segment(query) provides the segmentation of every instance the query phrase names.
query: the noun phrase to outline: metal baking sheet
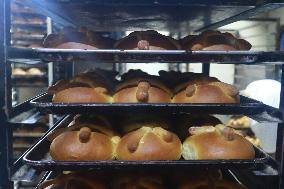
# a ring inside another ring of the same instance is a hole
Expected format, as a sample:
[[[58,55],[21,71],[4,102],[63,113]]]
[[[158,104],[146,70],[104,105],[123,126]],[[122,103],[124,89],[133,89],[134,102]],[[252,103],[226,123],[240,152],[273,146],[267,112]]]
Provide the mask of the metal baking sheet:
[[[55,114],[78,114],[87,112],[100,113],[108,112],[109,114],[112,113],[116,114],[117,112],[124,113],[135,113],[152,112],[158,114],[174,114],[189,113],[198,114],[200,113],[205,114],[218,114],[229,115],[233,114],[238,115],[247,115],[256,119],[256,120],[263,121],[282,122],[282,116],[281,112],[277,109],[266,105],[258,101],[242,96],[239,104],[220,104],[214,103],[210,104],[192,103],[56,103],[52,102],[52,96],[45,93],[38,96],[37,98],[30,101],[31,105],[35,107],[40,111],[44,113]]]
[[[269,160],[269,156],[259,149],[255,148],[256,155],[254,159],[242,160],[182,160],[174,160],[152,161],[123,161],[119,160],[97,161],[56,161],[52,160],[49,154],[49,148],[51,143],[47,139],[48,133],[42,138],[30,149],[23,159],[25,163],[34,167],[41,170],[65,170],[63,171],[72,170],[99,169],[131,169],[162,168],[181,168],[198,167],[202,166],[207,167],[235,168],[258,168],[264,165]],[[72,119],[71,115],[63,120],[51,130],[50,129],[49,133],[53,131],[54,129],[66,127]]]
[[[284,60],[284,52],[278,51],[265,52],[263,51],[198,51],[176,50],[131,50],[109,49],[98,49],[94,50],[86,49],[65,49],[43,48],[33,48],[31,49],[15,48],[10,49],[10,54],[15,58],[39,58],[45,62],[87,61],[94,61],[106,63],[153,63],[157,62],[164,63],[211,63],[234,64],[265,64],[270,63],[279,64],[283,64]]]

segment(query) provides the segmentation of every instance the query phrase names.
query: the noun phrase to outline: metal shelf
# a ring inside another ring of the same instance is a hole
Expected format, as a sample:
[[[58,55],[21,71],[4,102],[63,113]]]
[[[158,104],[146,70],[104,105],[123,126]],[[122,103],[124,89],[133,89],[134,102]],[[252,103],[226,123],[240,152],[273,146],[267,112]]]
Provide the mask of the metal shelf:
[[[44,36],[45,35],[41,35],[25,34],[17,34],[16,31],[13,35],[12,33],[12,40],[20,40],[25,41],[29,40],[34,41],[32,40],[42,41],[42,40]]]
[[[108,49],[99,49],[95,50],[81,49],[65,49],[43,48],[11,48],[9,51],[9,56],[14,58],[9,61],[14,61],[18,58],[27,60],[24,62],[29,63],[29,60],[40,58],[44,62],[88,61],[94,61],[106,63],[153,63],[157,62],[164,63],[210,63],[233,64],[284,64],[284,52],[278,51],[267,52],[261,51],[198,51],[176,50],[130,50]]]
[[[11,79],[12,81],[12,87],[18,87],[35,88],[44,88],[48,87],[48,79],[46,74],[44,73],[41,75],[12,75]]]
[[[114,113],[114,114],[121,113],[127,113],[132,112],[141,113],[150,112],[158,114],[179,114],[183,113],[204,114],[216,114],[229,115],[233,114],[240,115],[246,115],[258,121],[282,122],[283,118],[281,113],[279,110],[249,98],[241,96],[241,104],[215,104],[173,103],[52,103],[52,96],[45,93],[35,98],[29,102],[40,111],[45,113],[58,114],[84,114],[85,112],[102,113],[108,112],[109,114]]]
[[[255,169],[259,168],[268,163],[269,157],[266,153],[259,149],[255,148],[256,155],[254,159],[247,159],[239,160],[241,159],[227,160],[186,160],[182,159],[178,160],[171,160],[149,161],[124,161],[120,160],[88,161],[56,161],[51,159],[49,152],[49,147],[51,142],[47,138],[47,136],[56,129],[65,127],[72,121],[71,116],[67,117],[54,127],[31,148],[28,153],[26,153],[22,160],[27,164],[37,169],[50,171],[51,170],[66,170],[85,170],[86,168],[101,169],[129,169],[134,168],[138,169],[157,168],[194,168],[199,167],[236,168],[248,168]]]
[[[25,23],[12,23],[12,27],[17,27],[21,28],[30,29],[30,28],[32,29],[36,28],[37,29],[46,29],[46,24],[39,24]]]
[[[34,138],[39,138],[43,136],[45,134],[43,133],[13,133],[13,137],[19,137]]]
[[[198,31],[210,28],[216,28],[241,19],[248,18],[256,14],[274,9],[282,5],[281,1],[262,1],[252,0],[246,1],[238,0],[198,0],[151,0],[141,1],[119,0],[85,0],[79,1],[69,0],[65,1],[59,0],[31,0],[33,1],[25,0],[24,2],[43,13],[46,16],[51,17],[54,22],[67,26],[87,26],[91,29],[97,31],[123,31],[144,30],[149,29],[188,33],[194,31]]]

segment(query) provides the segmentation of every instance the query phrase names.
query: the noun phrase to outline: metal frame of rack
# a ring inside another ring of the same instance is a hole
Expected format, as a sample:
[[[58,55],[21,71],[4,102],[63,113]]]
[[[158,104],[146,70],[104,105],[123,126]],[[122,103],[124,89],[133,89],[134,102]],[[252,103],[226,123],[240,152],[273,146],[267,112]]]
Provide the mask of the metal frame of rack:
[[[31,109],[30,100],[14,107],[11,106],[11,72],[10,68],[11,60],[28,63],[37,63],[34,58],[46,60],[59,60],[55,58],[61,58],[66,56],[67,59],[61,59],[61,61],[70,60],[70,53],[72,58],[74,54],[82,55],[86,54],[95,57],[101,53],[111,54],[113,58],[110,62],[117,60],[120,62],[126,60],[132,60],[138,56],[142,61],[152,62],[154,57],[163,56],[172,58],[172,62],[183,54],[184,58],[178,61],[188,62],[189,58],[195,55],[199,56],[203,58],[207,55],[207,62],[212,61],[212,56],[224,58],[216,61],[221,61],[231,60],[235,55],[218,52],[213,53],[211,52],[195,52],[188,51],[162,52],[144,52],[111,50],[107,51],[105,50],[77,52],[65,50],[32,49],[14,49],[10,48],[10,0],[2,0],[0,3],[0,47],[0,109],[0,170],[0,189],[9,189],[14,187],[11,181],[12,176],[22,164],[22,158],[31,150],[29,150],[15,162],[12,162],[11,153],[12,146],[11,142],[12,134],[9,122],[10,118],[18,115],[21,113]],[[278,131],[276,160],[269,158],[267,165],[270,166],[278,172],[278,174],[273,174],[268,171],[259,170],[260,174],[255,174],[245,177],[252,182],[253,178],[259,178],[254,181],[268,187],[271,181],[265,182],[260,175],[273,176],[276,180],[278,189],[284,188],[284,133],[283,124],[279,123]],[[205,29],[218,27],[251,16],[260,12],[264,12],[281,6],[280,1],[267,1],[263,4],[258,4],[252,7],[252,3],[257,1],[248,1],[247,6],[251,7],[236,14],[213,23],[208,23],[206,27],[202,27],[198,29],[199,31]],[[247,64],[263,62],[268,63],[280,64],[282,68],[281,88],[284,89],[284,53],[278,52],[271,52],[267,53],[261,52],[237,52],[237,57],[246,55],[256,57],[257,58]],[[58,16],[49,9],[42,6],[34,1],[28,1],[32,4],[39,7],[45,14],[53,17],[63,24],[69,24],[62,15]],[[283,115],[284,105],[284,91],[281,89],[281,101],[279,110]],[[154,2],[155,6],[159,6],[159,1],[150,1],[145,1],[148,5]],[[203,71],[208,72],[210,68],[209,65],[204,67]],[[183,0],[179,0],[179,6],[182,6]],[[240,60],[232,60],[237,63],[241,63]],[[119,7],[124,7],[122,2]],[[229,3],[234,1],[223,1]],[[90,1],[81,1],[86,3]],[[118,3],[115,1],[109,1],[111,2]],[[63,3],[67,1],[59,1]],[[148,61],[145,57],[149,57]],[[71,0],[68,2],[75,2]],[[164,2],[171,2],[170,0]],[[171,4],[166,5],[170,7]],[[99,3],[101,1],[95,1]],[[118,59],[117,56],[122,59]]]

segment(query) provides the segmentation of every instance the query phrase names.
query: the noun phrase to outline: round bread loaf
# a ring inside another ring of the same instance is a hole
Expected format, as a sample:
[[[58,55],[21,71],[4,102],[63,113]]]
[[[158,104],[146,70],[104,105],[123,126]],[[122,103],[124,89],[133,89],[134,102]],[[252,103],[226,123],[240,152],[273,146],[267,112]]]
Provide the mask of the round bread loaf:
[[[72,161],[81,160],[110,160],[115,158],[115,152],[116,146],[119,140],[119,136],[111,136],[105,135],[108,133],[99,133],[103,130],[96,129],[96,132],[92,132],[90,128],[86,127],[82,127],[79,131],[67,131],[60,134],[53,140],[50,146],[50,154],[53,159],[58,160]]]
[[[113,39],[106,37],[104,37],[101,35],[92,31],[82,27],[79,31],[74,30],[76,29],[70,28],[65,28],[60,32],[55,34],[51,34],[49,35],[44,39],[43,46],[47,48],[51,48],[72,49],[108,49],[113,47],[114,41]]]
[[[91,131],[101,133],[111,137],[115,136],[119,136],[118,135],[114,129],[113,129],[111,124],[107,118],[103,116],[98,114],[93,114],[95,115],[76,115],[73,120],[67,127],[63,128],[56,129],[52,132],[47,136],[48,140],[52,142],[56,137],[65,132],[70,131],[78,131],[83,127],[87,127],[91,129]]]
[[[228,32],[222,33],[218,31],[213,31],[209,30],[204,32],[197,36],[194,36],[190,35],[182,39],[181,42],[183,49],[192,50],[244,50],[248,50],[252,47],[250,43],[245,40],[241,39],[238,39]]]
[[[163,35],[157,32],[152,30],[147,30],[149,31],[136,31],[131,33],[127,36],[120,40],[115,43],[114,47],[119,49],[148,50],[173,50],[180,49],[180,46],[178,42],[174,39],[170,37],[166,36]]]
[[[192,135],[185,140],[183,144],[183,150],[182,155],[184,159],[189,160],[201,160],[224,159],[251,159],[255,157],[255,152],[252,144],[243,137],[235,133],[233,129],[226,127],[222,125],[218,125],[214,127],[207,126],[209,127],[190,128],[189,130]]]
[[[113,102],[138,103],[136,102],[153,103],[164,103],[171,102],[172,93],[170,89],[158,79],[158,77],[146,74],[147,73],[140,71],[142,70],[130,70],[130,71],[122,76],[122,80],[116,87],[115,91],[116,91],[113,97]]]
[[[86,175],[82,175],[73,173],[74,174],[68,174],[66,175],[62,174],[58,176],[54,179],[49,180],[45,181],[39,185],[38,189],[105,189],[107,188],[103,182],[102,181],[95,178],[86,177]]]
[[[96,49],[98,48],[87,44],[86,44],[75,42],[64,42],[66,43],[62,43],[56,46],[55,48],[64,49]]]
[[[27,70],[27,74],[30,75],[43,75],[43,72],[38,68],[31,68]]]
[[[54,96],[52,100],[54,102],[78,103],[95,102],[103,103],[104,102],[112,102],[111,92],[112,94],[111,88],[112,84],[110,80],[105,76],[96,71],[91,72],[81,73],[68,80],[60,80],[54,85],[48,88],[48,93]]]
[[[233,51],[237,50],[237,49],[229,45],[221,44],[217,44],[219,45],[213,45],[206,47],[202,48],[202,50],[209,50],[207,51],[214,50],[212,51],[216,50],[215,51],[221,50],[228,51]]]
[[[14,68],[12,71],[12,75],[27,75],[27,72],[21,68]]]
[[[181,155],[181,142],[177,136],[173,133],[166,130],[160,127],[150,128],[152,127],[143,127],[131,132],[122,137],[120,141],[117,146],[116,154],[118,160],[176,160],[180,159]]]
[[[167,92],[159,88],[154,85],[152,85],[148,82],[141,80],[138,84],[137,86],[132,86],[126,87],[116,92],[113,97],[113,102],[120,103],[139,103],[137,102],[144,103],[164,103],[171,102],[171,95]]]
[[[55,93],[52,99],[53,102],[73,103],[78,103],[97,102],[111,102],[112,100],[110,96],[103,92],[101,92],[101,89],[95,88],[97,89],[85,87],[72,87],[74,88],[70,88],[57,92],[59,93]]]
[[[219,81],[215,78],[207,77],[209,78],[199,77],[201,78],[196,78],[189,81],[176,86],[175,90],[175,94],[173,98],[173,102],[176,103],[239,103],[240,98],[239,96],[239,92],[235,86],[225,83]]]
[[[162,179],[156,176],[150,175],[152,176],[141,176],[127,175],[127,177],[125,176],[117,179],[113,181],[110,188],[113,189],[154,189],[164,189],[166,188],[163,183]]]

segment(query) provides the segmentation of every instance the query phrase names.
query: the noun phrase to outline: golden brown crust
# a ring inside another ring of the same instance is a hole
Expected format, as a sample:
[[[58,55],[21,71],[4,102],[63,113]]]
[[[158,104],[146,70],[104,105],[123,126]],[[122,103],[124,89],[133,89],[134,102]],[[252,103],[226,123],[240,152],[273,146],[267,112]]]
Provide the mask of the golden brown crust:
[[[162,35],[157,32],[152,30],[147,30],[149,31],[136,31],[131,33],[127,36],[120,40],[115,43],[114,47],[120,49],[129,49],[148,50],[173,50],[180,49],[180,46],[178,42],[174,39],[170,37]]]
[[[216,125],[214,131],[210,130],[203,130],[203,132],[196,132],[195,131],[196,135],[191,136],[186,139],[183,144],[183,157],[186,159],[251,159],[255,157],[255,152],[252,144],[243,137],[235,133],[234,130],[229,128],[222,125]]]
[[[74,103],[78,103],[97,102],[101,103],[104,102],[110,102],[112,101],[110,96],[103,93],[98,92],[94,89],[93,88],[81,87],[77,87],[73,88],[70,88],[66,89],[54,94],[53,98],[52,99],[53,102]]]
[[[219,82],[219,80],[217,78],[213,77],[209,77],[202,74],[197,74],[193,73],[191,77],[189,74],[189,76],[185,78],[181,78],[179,81],[178,80],[174,89],[174,92],[175,94],[179,92],[189,87],[187,86],[200,85],[205,85],[214,82]]]
[[[97,71],[92,71],[78,74],[69,80],[62,80],[58,81],[55,85],[49,87],[47,92],[53,96],[53,102],[112,102],[112,97],[111,99],[113,81],[111,79],[114,74],[112,73],[109,74],[99,70],[95,70]],[[107,76],[110,75],[110,77]]]
[[[170,89],[164,84],[160,81],[158,77],[150,75],[140,70],[129,70],[129,72],[123,75],[122,74],[122,79],[120,83],[117,85],[115,90],[116,92],[113,97],[113,101],[116,102],[132,102],[130,103],[139,102],[159,103],[166,102],[170,102],[171,100],[172,94]]]
[[[81,43],[73,42],[64,42],[66,43],[62,43],[58,45],[55,47],[53,48],[66,49],[96,49],[98,48],[90,45],[89,45]]]
[[[91,131],[100,133],[108,136],[111,137],[119,136],[119,134],[112,128],[111,124],[104,116],[97,114],[95,115],[76,115],[73,120],[67,127],[63,128],[56,129],[48,135],[48,139],[49,141],[53,141],[56,137],[65,132],[70,131],[79,131],[81,128],[86,127],[90,129],[91,129]]]
[[[118,91],[123,89],[126,88],[133,86],[137,86],[137,88],[140,83],[146,83],[151,86],[154,87],[161,89],[170,94],[171,94],[171,90],[163,83],[157,78],[153,76],[154,77],[148,76],[144,76],[146,77],[142,77],[132,78],[127,80],[123,80],[116,86],[116,90],[114,91]]]
[[[109,136],[96,132],[91,132],[91,129],[86,127],[82,127],[79,131],[68,131],[61,134],[55,138],[52,142],[50,146],[50,153],[51,157],[55,160],[66,160],[70,161],[87,160],[110,160],[115,158],[114,155],[116,145]]]
[[[181,143],[178,137],[173,133],[165,130],[159,127],[153,128],[147,127],[143,127],[135,131],[129,133],[124,136],[118,144],[116,153],[117,155],[117,159],[122,160],[176,160],[180,159],[181,153]]]
[[[222,33],[218,31],[213,31],[209,30],[204,32],[197,36],[188,36],[182,39],[181,41],[183,48],[183,49],[192,50],[250,50],[251,46],[251,44],[245,40],[241,39],[238,39],[231,34],[226,32]]]
[[[170,95],[166,92],[165,91],[155,87],[150,87],[147,93],[147,98],[140,100],[142,99],[137,98],[137,95],[138,87],[129,87],[131,88],[126,88],[119,91],[114,94],[113,98],[113,102],[120,103],[118,102],[133,103],[143,102],[152,103],[166,103],[171,102],[171,95]]]
[[[212,51],[217,50],[215,51],[221,50],[228,51],[232,51],[239,50],[229,45],[219,44],[217,45],[213,45],[206,47],[205,47],[201,50],[208,50],[206,51],[214,50]]]
[[[105,183],[102,182],[102,181],[95,178],[90,178],[85,176],[87,175],[73,174],[69,174],[67,175],[61,174],[54,179],[48,180],[40,184],[39,189],[49,189],[47,188],[54,189],[83,189],[81,188],[88,189],[106,189]]]
[[[239,103],[240,98],[239,95],[237,88],[232,85],[226,83],[220,82],[217,78],[211,77],[198,76],[176,86],[175,90],[175,95],[173,98],[173,102],[176,103]]]

